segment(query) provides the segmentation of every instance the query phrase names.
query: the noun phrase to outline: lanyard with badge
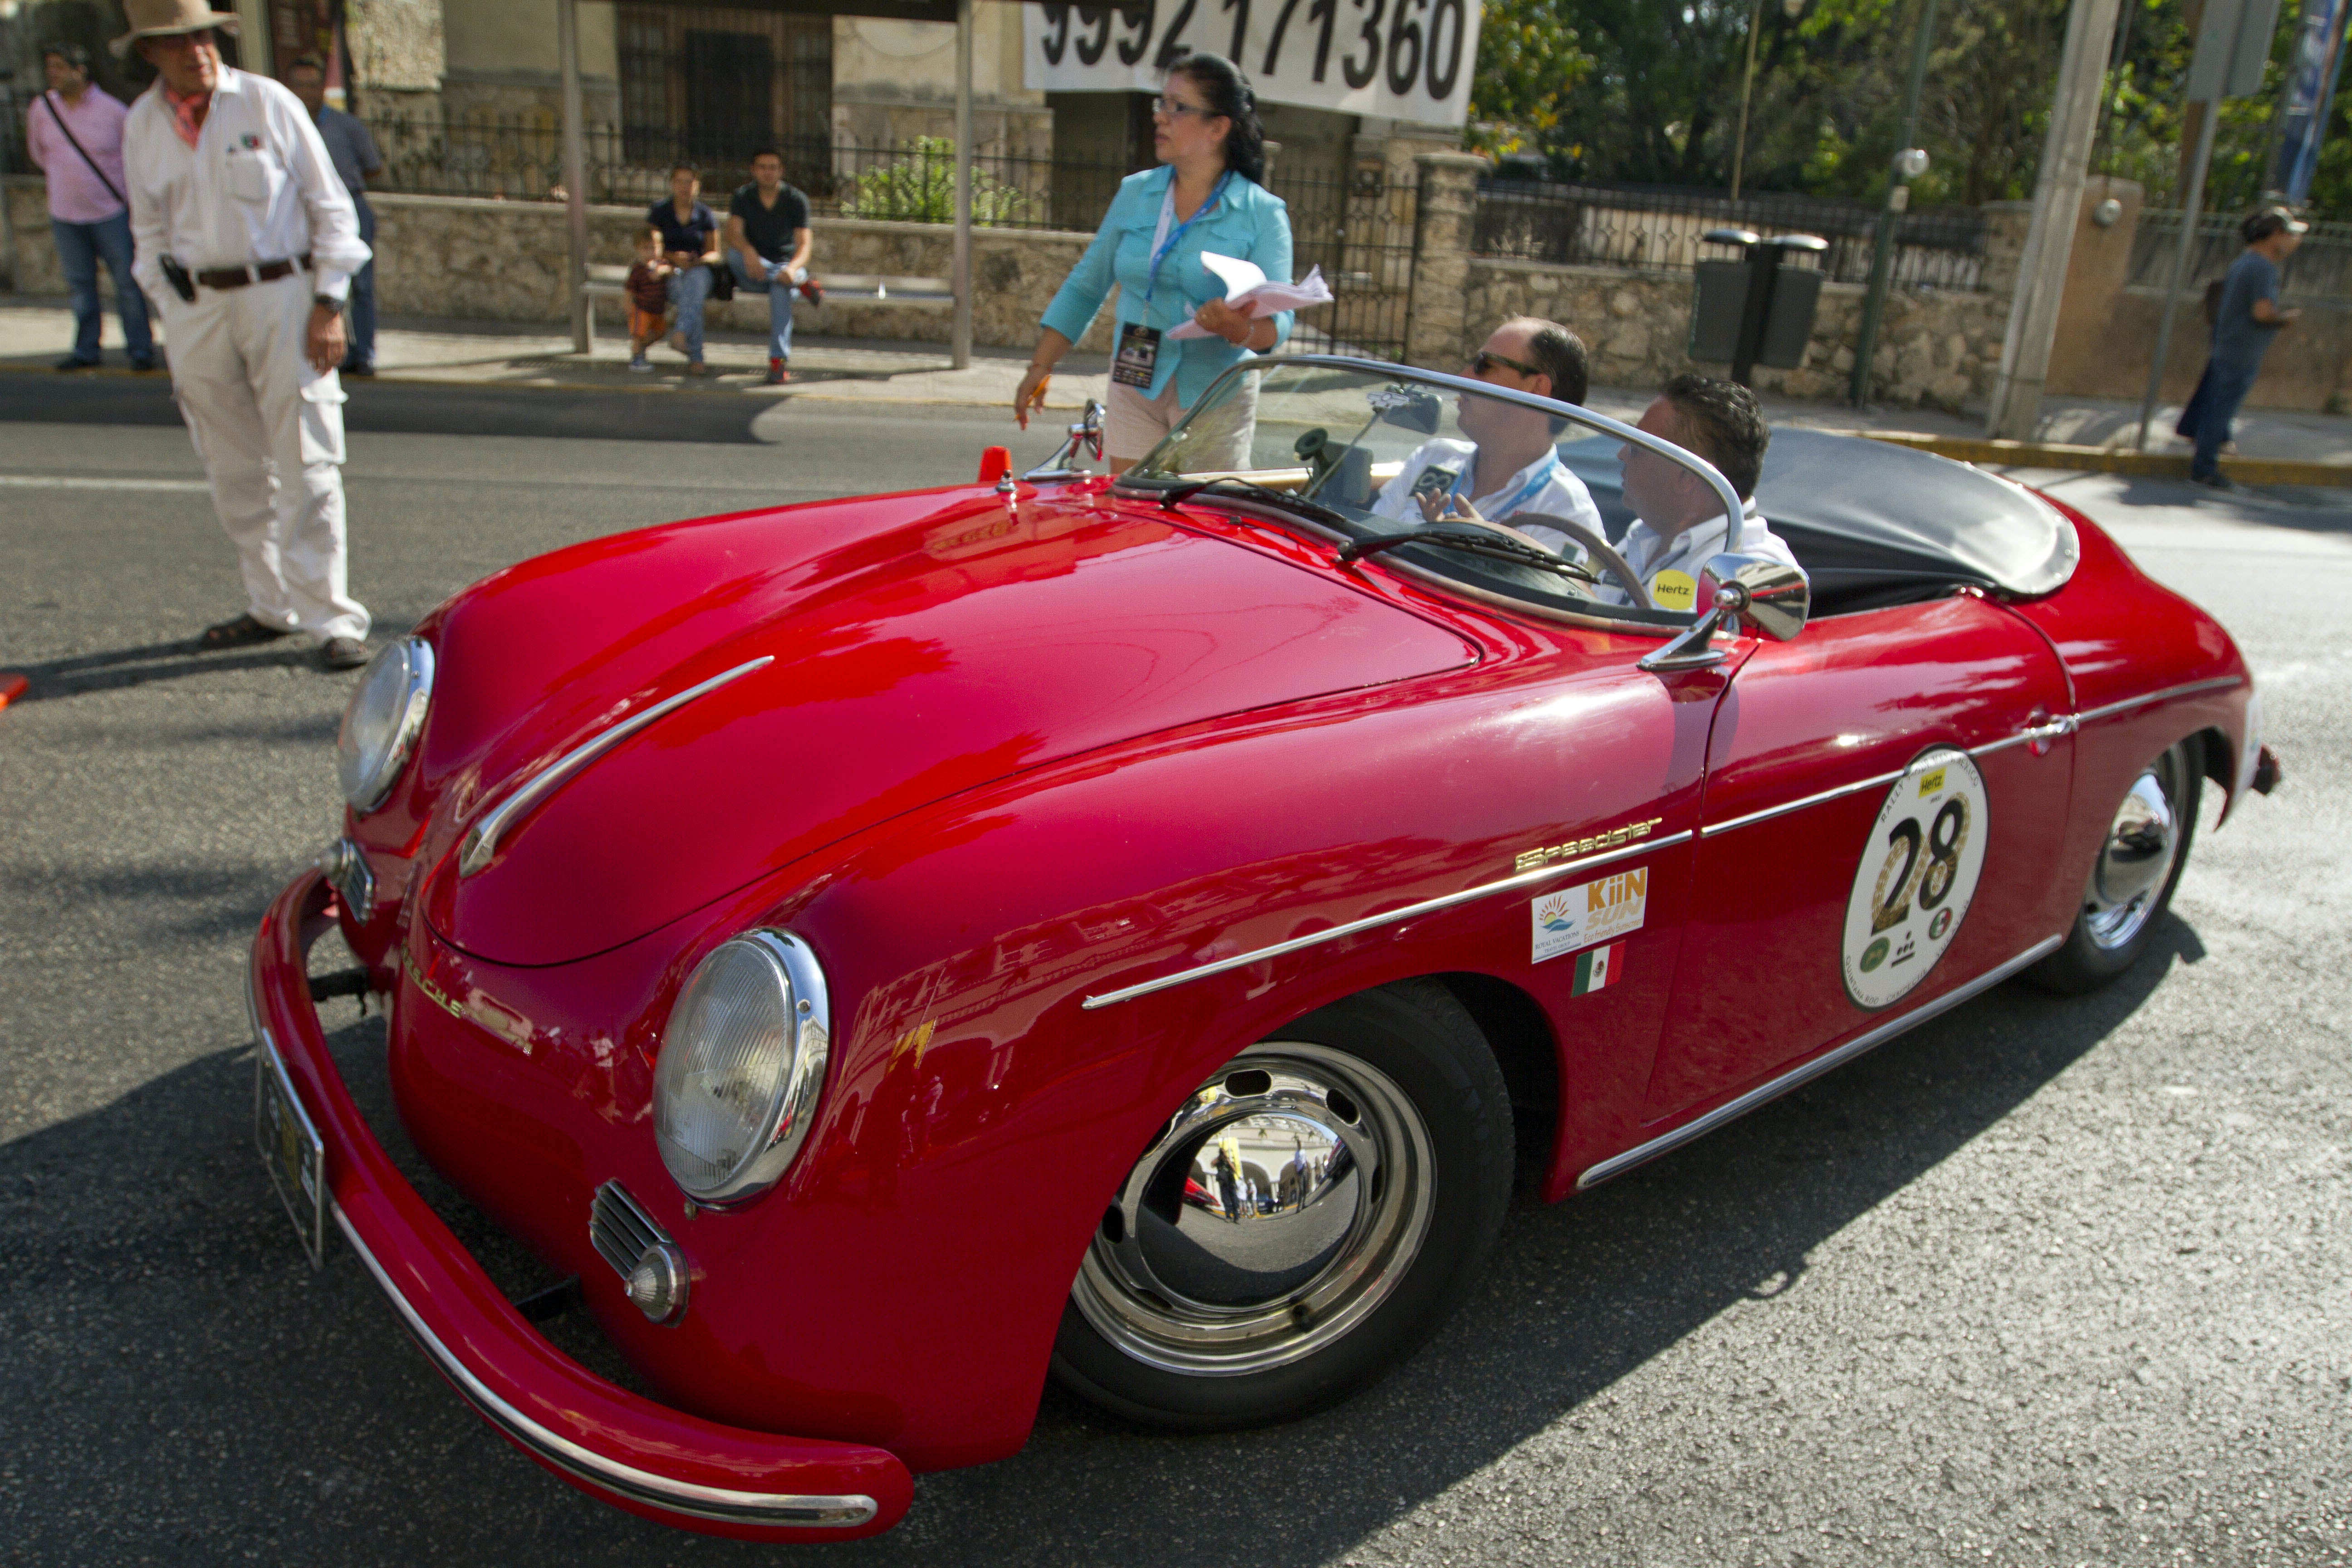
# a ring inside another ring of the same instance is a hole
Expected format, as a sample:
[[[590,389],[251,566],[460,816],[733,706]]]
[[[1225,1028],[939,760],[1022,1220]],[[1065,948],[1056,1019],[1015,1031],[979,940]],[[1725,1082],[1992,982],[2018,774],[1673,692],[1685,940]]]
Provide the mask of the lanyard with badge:
[[[1525,505],[1551,481],[1555,471],[1563,466],[1555,449],[1527,483],[1507,500],[1484,514],[1490,521],[1502,521]],[[1463,498],[1474,469],[1466,464],[1462,471],[1454,476],[1447,492],[1449,511],[1454,502]]]
[[[1147,389],[1153,381],[1162,332],[1139,320],[1122,326],[1111,372],[1112,383]],[[1172,174],[1163,203],[1152,246],[1144,303],[1147,313],[1155,289],[1158,274],[1164,261],[1181,241],[1187,229],[1217,205],[1232,175],[1229,170],[1192,215],[1179,224],[1174,219]]]

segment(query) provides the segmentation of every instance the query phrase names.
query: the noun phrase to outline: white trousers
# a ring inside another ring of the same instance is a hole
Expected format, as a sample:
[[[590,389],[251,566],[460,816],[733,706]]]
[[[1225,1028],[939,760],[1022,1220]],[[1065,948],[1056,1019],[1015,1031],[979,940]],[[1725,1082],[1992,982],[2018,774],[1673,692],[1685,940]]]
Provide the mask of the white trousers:
[[[251,616],[265,625],[322,640],[335,636],[364,640],[371,616],[349,592],[346,513],[339,467],[345,458],[341,390],[337,372],[315,373],[304,354],[312,296],[310,274],[299,270],[286,278],[225,291],[200,286],[193,303],[170,293],[162,302],[174,395],[207,475],[217,516],[238,553]]]

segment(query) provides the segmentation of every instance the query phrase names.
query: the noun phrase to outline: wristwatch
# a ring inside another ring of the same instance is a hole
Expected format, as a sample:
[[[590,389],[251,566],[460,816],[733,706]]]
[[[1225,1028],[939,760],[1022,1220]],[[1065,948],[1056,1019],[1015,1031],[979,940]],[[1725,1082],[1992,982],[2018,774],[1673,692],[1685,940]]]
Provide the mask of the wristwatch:
[[[325,309],[340,314],[343,307],[343,302],[322,293],[314,293],[313,301],[315,307]]]

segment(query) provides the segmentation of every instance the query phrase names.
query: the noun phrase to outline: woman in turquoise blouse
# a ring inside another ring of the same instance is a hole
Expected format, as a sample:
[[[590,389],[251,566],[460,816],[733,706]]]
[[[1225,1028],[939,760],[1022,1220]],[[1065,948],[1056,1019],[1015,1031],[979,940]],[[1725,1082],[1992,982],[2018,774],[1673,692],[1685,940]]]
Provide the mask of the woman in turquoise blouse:
[[[1172,67],[1154,108],[1155,150],[1161,166],[1127,177],[1093,240],[1042,318],[1044,331],[1015,399],[1015,415],[1024,429],[1038,386],[1091,321],[1115,282],[1118,287],[1112,380],[1107,406],[1106,454],[1115,473],[1145,456],[1228,365],[1286,342],[1293,321],[1289,311],[1255,320],[1223,303],[1223,284],[1200,262],[1203,250],[1250,260],[1276,282],[1291,280],[1292,244],[1285,203],[1264,186],[1264,136],[1249,86],[1234,64],[1218,56],[1195,53]],[[1222,440],[1203,431],[1202,446],[1221,447],[1223,466],[1246,466],[1255,397],[1229,404]],[[1213,335],[1171,341],[1165,332],[1190,320]]]

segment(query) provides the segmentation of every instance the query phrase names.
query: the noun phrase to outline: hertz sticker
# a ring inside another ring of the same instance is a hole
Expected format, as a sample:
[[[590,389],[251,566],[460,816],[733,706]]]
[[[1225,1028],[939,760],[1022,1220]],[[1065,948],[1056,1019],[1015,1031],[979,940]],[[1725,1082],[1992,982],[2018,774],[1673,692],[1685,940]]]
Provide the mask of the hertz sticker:
[[[1695,607],[1696,584],[1693,577],[1682,572],[1670,570],[1658,573],[1649,585],[1649,593],[1656,607],[1665,610],[1688,611]]]
[[[1941,767],[1921,776],[1918,793],[1919,798],[1926,799],[1940,794],[1944,788],[1946,780],[1945,772]]]

